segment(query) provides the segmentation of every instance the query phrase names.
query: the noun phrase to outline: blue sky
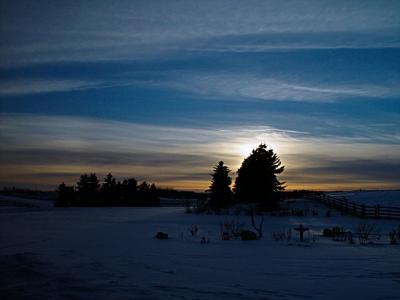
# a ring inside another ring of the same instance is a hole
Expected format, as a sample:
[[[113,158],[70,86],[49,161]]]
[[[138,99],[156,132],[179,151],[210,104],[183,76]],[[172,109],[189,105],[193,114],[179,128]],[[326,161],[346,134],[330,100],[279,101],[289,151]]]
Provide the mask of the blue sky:
[[[353,189],[362,188],[400,188],[400,48],[400,3],[396,1],[120,1],[2,1],[0,5],[0,115],[0,185],[45,188],[52,188],[62,181],[73,183],[81,173],[95,171],[101,176],[110,171],[118,178],[130,176],[153,181],[162,186],[203,190],[207,188],[212,166],[223,159],[235,173],[243,158],[261,142],[268,144],[279,154],[286,169],[282,176],[289,188]]]

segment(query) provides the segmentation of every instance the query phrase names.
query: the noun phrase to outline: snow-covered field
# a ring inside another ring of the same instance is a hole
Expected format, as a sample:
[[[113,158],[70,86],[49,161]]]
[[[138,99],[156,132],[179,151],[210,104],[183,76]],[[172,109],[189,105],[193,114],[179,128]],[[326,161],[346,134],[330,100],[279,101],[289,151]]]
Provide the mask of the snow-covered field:
[[[62,208],[32,211],[27,208],[0,212],[0,299],[305,299],[400,299],[400,246],[388,246],[387,232],[398,226],[400,221],[366,220],[343,216],[336,212],[330,217],[325,217],[325,207],[305,201],[286,204],[298,207],[311,207],[319,212],[318,216],[297,217],[285,216],[267,216],[264,225],[264,239],[257,241],[223,241],[219,238],[221,222],[237,218],[233,216],[224,216],[188,214],[181,208]],[[364,246],[333,241],[319,236],[315,242],[300,243],[294,231],[292,241],[275,242],[271,236],[274,231],[292,228],[300,223],[310,228],[312,235],[318,235],[324,227],[341,226],[351,230],[361,222],[375,222],[384,236],[378,244]],[[167,232],[172,239],[166,240],[157,240],[152,237],[159,231]],[[196,224],[199,229],[198,237],[190,237],[187,228]],[[211,237],[210,244],[201,244],[200,239],[204,235]],[[249,223],[249,217],[239,216],[240,220]]]
[[[362,204],[368,205],[372,205],[391,206],[400,207],[400,190],[383,190],[381,191],[359,191],[345,192],[341,192],[329,193],[333,196],[340,197],[344,197],[351,201]]]
[[[24,205],[32,207],[46,209],[44,208],[51,208],[54,206],[53,201],[49,200],[32,199],[28,198],[16,197],[12,196],[0,195],[0,201],[8,201],[16,203],[20,205]],[[1,207],[4,208],[6,207]]]

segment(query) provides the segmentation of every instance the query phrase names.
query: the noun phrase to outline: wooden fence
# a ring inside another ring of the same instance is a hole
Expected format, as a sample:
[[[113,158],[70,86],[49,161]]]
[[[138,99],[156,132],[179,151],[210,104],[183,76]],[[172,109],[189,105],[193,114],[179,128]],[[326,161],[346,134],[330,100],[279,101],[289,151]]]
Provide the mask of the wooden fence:
[[[400,219],[400,207],[385,206],[375,205],[374,206],[361,204],[354,202],[350,201],[344,197],[337,197],[329,195],[325,193],[319,192],[303,192],[302,195],[305,198],[315,200],[324,204],[330,207],[335,208],[345,213],[353,215],[358,217],[365,218],[369,218]]]

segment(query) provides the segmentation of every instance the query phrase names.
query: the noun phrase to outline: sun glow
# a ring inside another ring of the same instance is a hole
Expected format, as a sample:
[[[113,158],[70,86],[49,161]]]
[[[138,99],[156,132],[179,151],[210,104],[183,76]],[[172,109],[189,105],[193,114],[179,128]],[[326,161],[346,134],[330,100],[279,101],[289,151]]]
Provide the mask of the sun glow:
[[[263,142],[259,142],[257,143],[242,143],[237,146],[237,154],[243,157],[244,158],[250,155],[252,151],[253,150],[257,148]],[[275,153],[276,152],[280,149],[278,149],[279,147],[275,144],[277,143],[268,143],[267,146],[268,149],[273,149]]]
[[[243,143],[245,144],[240,144],[238,147],[238,154],[239,154],[244,157],[246,157],[251,154],[252,150],[256,149],[258,145],[254,143]]]

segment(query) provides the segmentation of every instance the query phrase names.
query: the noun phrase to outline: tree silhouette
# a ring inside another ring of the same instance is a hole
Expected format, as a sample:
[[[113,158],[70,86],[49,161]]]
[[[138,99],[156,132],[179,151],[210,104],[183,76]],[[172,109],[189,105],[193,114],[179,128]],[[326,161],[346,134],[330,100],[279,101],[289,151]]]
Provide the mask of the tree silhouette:
[[[116,180],[110,172],[105,178],[101,186],[95,173],[91,174],[82,174],[76,185],[76,188],[66,186],[64,182],[58,186],[58,197],[56,201],[56,206],[157,206],[160,204],[159,193],[155,184],[150,184],[144,181],[139,185],[135,178],[126,179],[121,182]]]
[[[237,173],[238,175],[235,182],[235,196],[237,201],[247,203],[260,203],[265,208],[272,208],[277,205],[279,198],[279,193],[277,192],[284,190],[283,183],[278,180],[276,175],[282,173],[284,170],[284,166],[281,166],[281,162],[278,156],[274,153],[272,149],[267,149],[266,144],[260,144],[256,150],[255,148],[252,152],[243,162]]]
[[[127,204],[131,203],[132,204],[137,198],[138,192],[138,188],[136,179],[132,177],[132,178],[127,179],[123,180],[123,182],[118,184],[120,192],[120,196],[122,201]]]
[[[106,190],[111,190],[115,189],[116,184],[116,180],[112,175],[111,173],[107,173],[109,174],[105,177],[104,182],[102,185],[102,190],[108,191]]]
[[[230,171],[228,167],[224,165],[223,161],[221,161],[214,167],[211,182],[209,189],[210,193],[210,198],[209,205],[216,208],[224,208],[228,206],[232,201],[232,194],[230,186],[232,181],[229,175]]]
[[[101,187],[101,189],[102,199],[105,201],[109,201],[114,200],[111,198],[118,198],[117,187],[116,179],[113,177],[111,173],[107,173],[109,174],[104,178],[104,181]],[[114,199],[117,200],[119,199]]]
[[[149,184],[145,181],[143,181],[138,187],[138,200],[140,205],[151,206],[159,205],[159,199],[157,189],[155,185],[153,184]]]
[[[155,205],[155,206],[160,204],[160,201],[157,189],[154,183],[152,185],[151,183],[148,193],[148,201],[152,204],[150,205]]]
[[[77,187],[78,195],[80,202],[81,205],[87,205],[92,204],[96,202],[96,198],[98,195],[99,190],[100,186],[99,181],[95,173],[91,173],[90,175],[86,174],[80,175],[80,179],[77,183]]]
[[[74,204],[75,196],[75,191],[73,186],[68,186],[63,182],[58,186],[57,190],[58,196],[54,205],[59,207],[62,206],[69,206]]]

